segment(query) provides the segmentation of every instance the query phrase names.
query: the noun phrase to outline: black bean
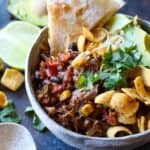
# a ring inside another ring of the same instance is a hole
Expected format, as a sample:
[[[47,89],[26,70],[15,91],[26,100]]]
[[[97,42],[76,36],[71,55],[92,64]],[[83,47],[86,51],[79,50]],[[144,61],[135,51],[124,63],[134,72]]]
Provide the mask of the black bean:
[[[69,45],[69,49],[71,49],[73,51],[78,51],[77,44],[74,42]]]
[[[40,79],[40,76],[39,71],[36,71],[35,74],[35,79]]]
[[[50,78],[50,81],[56,83],[61,84],[62,83],[62,79],[61,79],[57,77],[54,77],[54,76]]]

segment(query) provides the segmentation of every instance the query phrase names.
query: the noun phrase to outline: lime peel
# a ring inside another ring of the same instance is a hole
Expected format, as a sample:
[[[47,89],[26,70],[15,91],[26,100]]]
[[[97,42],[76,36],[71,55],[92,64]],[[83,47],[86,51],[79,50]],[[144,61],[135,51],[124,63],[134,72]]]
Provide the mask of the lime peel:
[[[17,18],[21,20],[30,22],[31,23],[39,26],[43,26],[47,25],[48,20],[48,16],[46,15],[42,16],[38,16],[37,14],[33,12],[31,2],[31,0],[9,0],[8,3],[8,11],[12,14]]]
[[[41,29],[30,23],[22,21],[14,21],[10,23],[4,28],[0,31],[0,41],[1,45],[0,50],[0,58],[8,65],[14,68],[24,70],[26,57],[28,52],[32,45],[34,40]]]

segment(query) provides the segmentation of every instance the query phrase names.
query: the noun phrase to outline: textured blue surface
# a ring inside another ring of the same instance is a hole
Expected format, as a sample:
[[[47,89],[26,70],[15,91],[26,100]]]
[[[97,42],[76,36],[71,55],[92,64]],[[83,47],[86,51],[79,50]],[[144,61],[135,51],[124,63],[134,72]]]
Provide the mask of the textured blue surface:
[[[15,103],[16,109],[18,113],[22,118],[22,124],[26,126],[29,129],[33,136],[37,146],[38,150],[75,150],[75,149],[68,146],[59,140],[53,135],[48,131],[41,133],[38,132],[33,128],[31,119],[29,119],[24,113],[24,109],[27,107],[25,106],[29,106],[29,102],[26,94],[24,86],[23,86],[21,90],[15,93],[13,93],[4,88],[0,86],[0,90],[5,90],[9,98],[10,99]],[[150,21],[150,0],[125,0],[129,3],[120,11],[131,15],[139,15],[141,18],[146,19]],[[7,24],[10,21],[10,17],[6,9],[6,0],[0,0],[0,28]],[[150,144],[148,144],[144,146],[137,149],[138,150],[150,150]]]

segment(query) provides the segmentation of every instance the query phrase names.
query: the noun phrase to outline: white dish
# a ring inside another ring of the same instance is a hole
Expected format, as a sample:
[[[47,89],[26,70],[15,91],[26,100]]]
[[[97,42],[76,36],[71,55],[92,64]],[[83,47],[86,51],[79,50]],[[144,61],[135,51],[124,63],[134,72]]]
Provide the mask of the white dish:
[[[3,150],[36,150],[36,147],[33,139],[30,133],[24,126],[13,123],[1,123],[0,126],[0,149]]]

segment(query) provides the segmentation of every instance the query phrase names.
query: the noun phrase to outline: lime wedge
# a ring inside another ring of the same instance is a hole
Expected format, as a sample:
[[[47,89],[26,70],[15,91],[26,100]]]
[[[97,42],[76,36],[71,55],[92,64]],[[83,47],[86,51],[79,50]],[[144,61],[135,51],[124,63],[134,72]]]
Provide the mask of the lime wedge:
[[[144,66],[146,66],[150,67],[150,54],[149,43],[150,41],[149,36],[146,31],[145,31],[139,27],[137,26],[131,25],[127,25],[129,26],[125,27],[125,33],[127,40],[131,41],[137,45],[137,48],[140,53],[141,53],[142,57],[142,62]]]
[[[0,50],[0,58],[7,64],[12,67],[17,68],[23,70],[25,65],[25,60],[28,52],[31,47],[33,42],[40,30],[41,29],[37,27],[32,24],[26,22],[20,21],[14,21],[7,25],[4,29],[0,30],[0,41],[1,45]]]
[[[107,25],[107,29],[111,32],[115,32],[122,29],[133,21],[130,19],[129,18],[127,15],[121,14],[117,14],[113,16],[110,20]]]
[[[32,11],[31,0],[9,0],[8,5],[8,9],[11,14],[12,14],[17,18],[21,20],[30,22],[31,23],[39,26],[43,26],[47,25],[48,19],[47,15],[41,16],[39,16]]]

